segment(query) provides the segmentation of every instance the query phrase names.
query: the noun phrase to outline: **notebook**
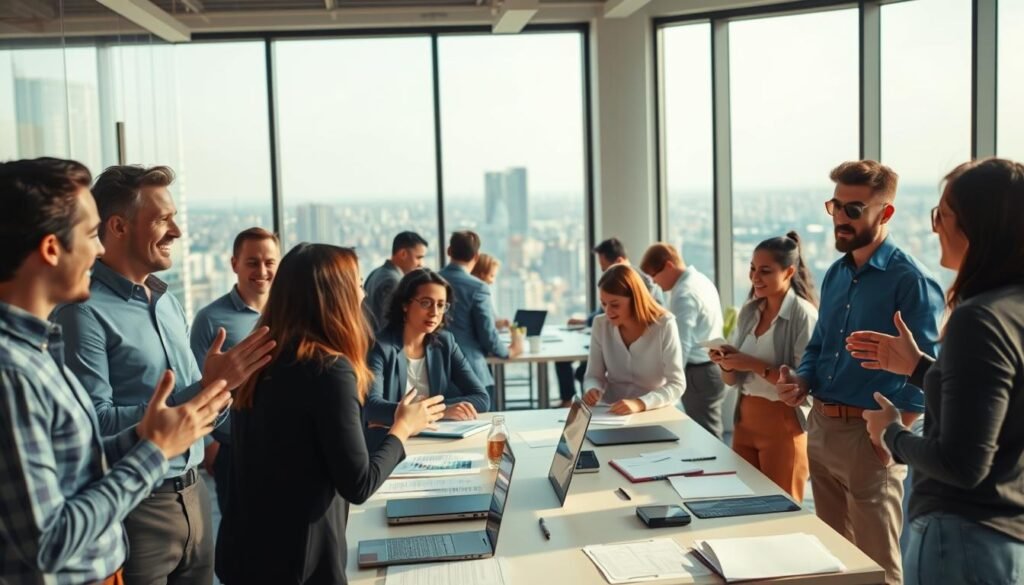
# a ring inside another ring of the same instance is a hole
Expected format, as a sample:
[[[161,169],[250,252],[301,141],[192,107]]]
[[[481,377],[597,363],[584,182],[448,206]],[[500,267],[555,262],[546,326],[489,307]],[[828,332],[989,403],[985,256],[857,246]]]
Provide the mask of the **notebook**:
[[[636,457],[613,459],[608,463],[632,483],[645,482],[659,480],[678,475],[694,475],[702,473],[702,469],[699,464],[684,461],[677,457],[666,456],[662,457],[640,456]]]
[[[486,420],[473,420],[471,421],[440,421],[436,422],[437,428],[436,430],[427,429],[420,432],[416,437],[443,438],[463,438],[477,434],[486,430],[490,427],[492,421]]]
[[[695,552],[709,567],[729,583],[748,580],[760,580],[805,575],[836,573],[846,571],[845,567],[815,536],[803,533],[793,533],[773,536],[699,540],[694,543]]]

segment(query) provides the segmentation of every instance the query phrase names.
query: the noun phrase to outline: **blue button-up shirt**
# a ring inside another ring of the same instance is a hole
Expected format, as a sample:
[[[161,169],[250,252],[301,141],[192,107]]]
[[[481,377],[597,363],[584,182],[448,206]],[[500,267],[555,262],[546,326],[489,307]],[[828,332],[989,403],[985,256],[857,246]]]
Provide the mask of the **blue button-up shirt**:
[[[894,312],[899,311],[922,351],[934,357],[938,350],[938,327],[944,311],[944,298],[940,286],[925,268],[910,255],[902,251],[888,237],[865,264],[858,269],[848,255],[835,262],[828,270],[822,283],[819,318],[810,341],[804,352],[798,373],[810,384],[813,399],[871,409],[878,408],[872,392],[881,392],[901,411],[924,412],[923,391],[907,382],[907,377],[878,370],[869,370],[861,367],[861,361],[853,358],[845,348],[845,339],[853,331],[868,330],[897,335],[893,319]]]
[[[0,301],[0,503],[0,583],[12,585],[83,583],[101,580],[114,573],[125,560],[127,544],[121,522],[163,477],[169,464],[153,442],[138,440],[133,427],[104,440],[89,396],[63,362],[63,343],[59,326],[43,321],[16,307]],[[107,461],[115,462],[108,472]]]
[[[144,287],[133,283],[98,260],[94,265],[89,300],[61,307],[56,312],[56,321],[64,327],[68,364],[91,396],[104,435],[115,434],[139,422],[154,391],[165,370],[170,369],[175,373],[175,387],[169,402],[178,405],[198,393],[202,376],[190,349],[188,327],[183,308],[174,296],[166,293],[167,284],[152,275],[148,276]],[[203,440],[197,440],[184,455],[172,459],[167,477],[174,477],[201,463],[204,455]],[[147,296],[146,287],[152,293],[152,300]]]
[[[193,321],[191,331],[191,350],[200,368],[204,366],[205,357],[216,336],[218,328],[223,327],[226,333],[225,341],[221,349],[225,351],[236,345],[252,332],[256,326],[260,316],[260,312],[246,304],[234,286],[230,291],[199,311]],[[230,416],[213,432],[214,438],[223,443],[230,443]]]

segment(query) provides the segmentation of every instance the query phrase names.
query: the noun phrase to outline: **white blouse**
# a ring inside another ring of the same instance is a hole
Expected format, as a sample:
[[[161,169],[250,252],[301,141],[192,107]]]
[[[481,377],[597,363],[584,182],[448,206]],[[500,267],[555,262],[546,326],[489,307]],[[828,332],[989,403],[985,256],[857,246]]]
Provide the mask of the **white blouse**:
[[[676,404],[684,392],[686,387],[679,336],[675,318],[671,313],[665,313],[653,324],[628,348],[623,341],[619,329],[608,322],[606,315],[598,315],[593,322],[590,345],[590,354],[584,384],[585,391],[595,387],[603,391],[602,402],[610,404],[622,399],[636,398],[641,400],[648,410]]]
[[[430,393],[429,378],[426,366],[426,362],[425,357],[416,359],[411,358],[407,358],[408,363],[407,374],[407,383],[406,392],[415,389],[420,397],[429,397]]]
[[[774,335],[777,321],[773,320],[768,330],[759,337],[755,336],[753,331],[748,334],[738,348],[740,352],[750,355],[768,364],[778,364],[774,344]],[[742,394],[756,396],[773,401],[780,401],[775,385],[756,373],[752,374],[740,387]]]

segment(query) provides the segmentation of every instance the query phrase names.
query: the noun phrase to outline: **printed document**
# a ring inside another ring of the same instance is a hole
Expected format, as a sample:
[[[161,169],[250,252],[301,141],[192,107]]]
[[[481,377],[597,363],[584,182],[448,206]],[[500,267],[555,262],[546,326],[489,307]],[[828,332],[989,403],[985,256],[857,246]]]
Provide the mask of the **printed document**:
[[[610,584],[631,583],[664,579],[682,579],[692,582],[694,577],[710,575],[709,571],[698,561],[690,555],[672,539],[662,538],[626,543],[586,546],[582,550],[594,563]]]

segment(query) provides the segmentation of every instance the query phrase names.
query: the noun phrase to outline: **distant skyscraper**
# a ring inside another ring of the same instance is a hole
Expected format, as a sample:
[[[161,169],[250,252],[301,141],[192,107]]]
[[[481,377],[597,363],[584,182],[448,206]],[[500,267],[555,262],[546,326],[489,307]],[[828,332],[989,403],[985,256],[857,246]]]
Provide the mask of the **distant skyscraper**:
[[[331,206],[320,204],[313,203],[297,205],[296,210],[297,241],[334,243],[335,237],[331,229],[333,223]]]
[[[504,194],[508,211],[510,234],[526,235],[528,231],[529,220],[528,205],[527,170],[523,167],[514,167],[507,170],[505,174]]]
[[[499,212],[505,205],[505,198],[504,194],[505,182],[504,174],[500,172],[487,172],[485,175],[485,223],[494,225],[498,219]]]

